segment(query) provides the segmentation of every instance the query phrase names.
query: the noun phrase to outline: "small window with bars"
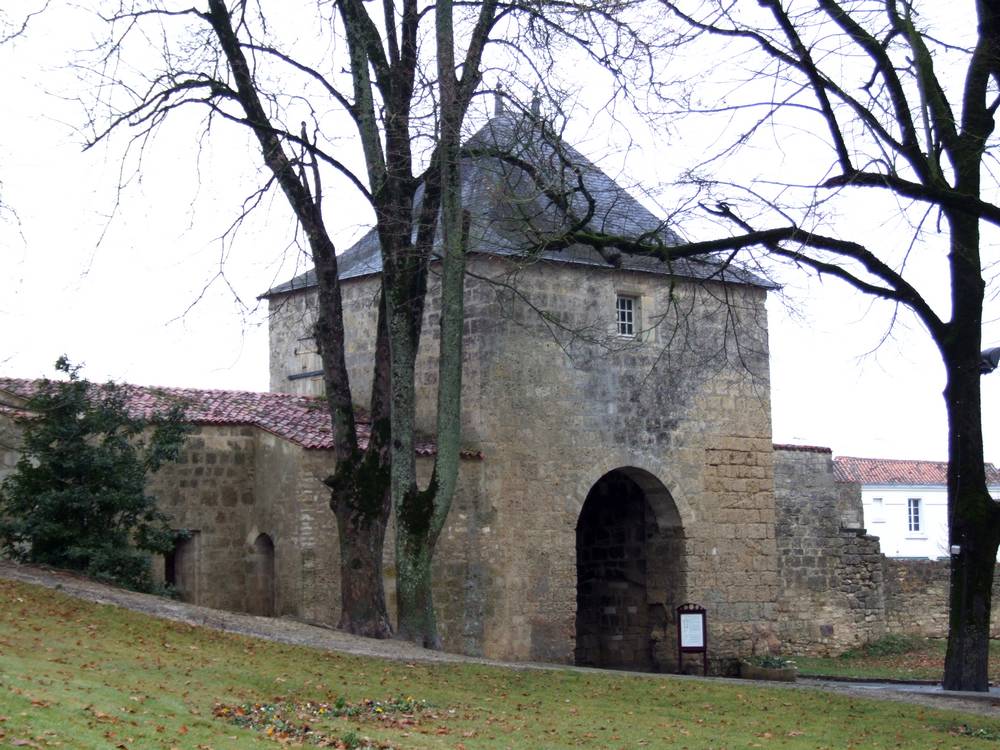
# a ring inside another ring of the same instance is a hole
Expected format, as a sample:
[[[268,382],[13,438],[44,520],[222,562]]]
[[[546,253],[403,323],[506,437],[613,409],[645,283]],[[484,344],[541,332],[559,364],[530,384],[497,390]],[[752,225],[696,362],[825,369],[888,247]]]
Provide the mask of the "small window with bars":
[[[917,532],[921,531],[921,500],[918,498],[909,498],[907,507],[908,511],[908,532]]]
[[[638,309],[637,298],[632,296],[618,295],[616,299],[616,308],[617,334],[621,336],[630,337],[636,337],[638,325],[637,317]]]

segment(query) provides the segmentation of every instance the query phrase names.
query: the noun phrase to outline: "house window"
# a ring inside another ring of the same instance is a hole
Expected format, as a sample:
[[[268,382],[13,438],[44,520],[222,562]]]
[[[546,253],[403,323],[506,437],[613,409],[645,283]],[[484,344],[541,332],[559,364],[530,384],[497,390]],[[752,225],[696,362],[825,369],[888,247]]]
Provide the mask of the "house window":
[[[921,531],[921,500],[918,498],[909,498],[907,502],[908,512],[908,530],[911,532],[917,532]]]
[[[617,331],[619,336],[635,337],[637,328],[637,298],[632,296],[618,295],[616,301]]]
[[[884,509],[883,498],[880,497],[876,498],[872,498],[871,511],[871,521],[874,523],[884,522]]]

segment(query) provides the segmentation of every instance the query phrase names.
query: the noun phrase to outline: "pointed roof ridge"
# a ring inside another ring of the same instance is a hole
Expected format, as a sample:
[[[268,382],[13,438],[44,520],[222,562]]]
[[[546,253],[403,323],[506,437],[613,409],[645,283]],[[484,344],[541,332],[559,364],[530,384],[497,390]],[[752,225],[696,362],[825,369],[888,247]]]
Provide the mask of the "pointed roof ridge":
[[[570,209],[581,217],[592,214],[586,226],[596,231],[623,237],[657,235],[668,247],[684,244],[685,240],[630,193],[547,125],[545,120],[529,113],[504,110],[490,118],[463,143],[462,197],[474,220],[469,252],[508,257],[532,256],[540,260],[615,270],[596,250],[581,243],[557,250],[537,249],[523,231],[523,220],[513,216],[509,206],[504,206],[504,195],[516,194],[520,211],[530,202],[536,218],[557,232],[560,224],[566,225],[566,218],[548,199],[543,200],[537,184],[543,180],[563,194]],[[713,280],[770,288],[776,285],[734,264],[711,257],[676,260],[668,263],[649,256],[623,255],[617,269],[705,280]],[[341,280],[381,273],[382,267],[377,235],[373,228],[337,258]],[[315,272],[311,269],[265,291],[259,298],[268,298],[316,286]],[[518,160],[535,168],[533,175],[515,165]],[[567,175],[576,183],[576,190],[567,190]],[[590,211],[584,192],[593,199],[594,209]],[[503,182],[506,191],[496,189]],[[422,187],[416,197],[419,204]]]

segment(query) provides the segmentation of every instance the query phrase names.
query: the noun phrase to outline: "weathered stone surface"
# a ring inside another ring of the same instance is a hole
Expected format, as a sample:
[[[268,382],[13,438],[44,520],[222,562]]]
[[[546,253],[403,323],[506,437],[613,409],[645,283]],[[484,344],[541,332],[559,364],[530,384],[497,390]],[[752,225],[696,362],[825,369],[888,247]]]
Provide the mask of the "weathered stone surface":
[[[464,366],[463,444],[486,455],[482,463],[463,462],[461,490],[440,547],[436,594],[447,648],[503,658],[573,661],[577,635],[577,525],[587,495],[602,477],[615,470],[636,478],[650,506],[647,544],[660,545],[656,563],[649,553],[645,602],[628,618],[634,657],[667,668],[674,658],[674,608],[688,599],[708,605],[714,656],[735,656],[747,642],[752,625],[772,618],[778,589],[763,290],[745,287],[699,286],[647,274],[544,263],[517,265],[496,257],[470,257]],[[273,390],[319,393],[319,378],[288,378],[319,367],[309,345],[308,293],[273,300],[271,377]],[[376,285],[372,278],[345,284],[349,363],[356,402],[368,402]],[[418,367],[418,427],[431,433],[434,423],[437,298],[433,279]],[[637,339],[615,336],[613,312],[617,293],[638,299],[643,331]],[[676,564],[662,565],[663,549],[678,549]]]
[[[775,449],[775,494],[781,594],[778,604],[778,632],[783,651],[800,654],[837,653],[885,634],[885,595],[882,584],[882,560],[877,539],[856,528],[845,528],[845,522],[855,521],[861,505],[860,487],[846,487],[834,482],[831,451],[820,448],[779,448]]]

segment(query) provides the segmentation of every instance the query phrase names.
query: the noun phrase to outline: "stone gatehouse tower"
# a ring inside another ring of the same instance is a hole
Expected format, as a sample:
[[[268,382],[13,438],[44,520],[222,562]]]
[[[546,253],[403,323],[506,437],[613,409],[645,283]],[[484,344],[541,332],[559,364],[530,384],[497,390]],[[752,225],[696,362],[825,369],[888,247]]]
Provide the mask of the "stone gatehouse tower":
[[[436,556],[435,599],[446,649],[494,657],[650,669],[675,667],[675,609],[689,600],[707,607],[712,658],[747,653],[754,638],[775,622],[778,586],[765,303],[767,283],[720,261],[663,263],[647,258],[603,256],[585,245],[546,250],[539,227],[555,235],[563,222],[589,215],[588,227],[626,237],[648,232],[670,245],[683,241],[593,164],[527,117],[501,113],[466,143],[462,194],[472,217],[467,273],[462,442],[475,459],[462,462],[459,489]],[[311,332],[317,298],[311,271],[265,293],[271,309],[271,391],[319,396],[322,386]],[[372,231],[340,257],[352,388],[357,404],[368,404],[380,264],[377,241]],[[418,428],[428,435],[434,430],[438,301],[432,272],[418,371]],[[537,169],[531,176],[498,154],[510,152]],[[548,200],[557,188],[569,207],[569,218]],[[329,622],[336,622],[337,599],[331,586]],[[392,561],[386,559],[387,591],[394,591]]]

